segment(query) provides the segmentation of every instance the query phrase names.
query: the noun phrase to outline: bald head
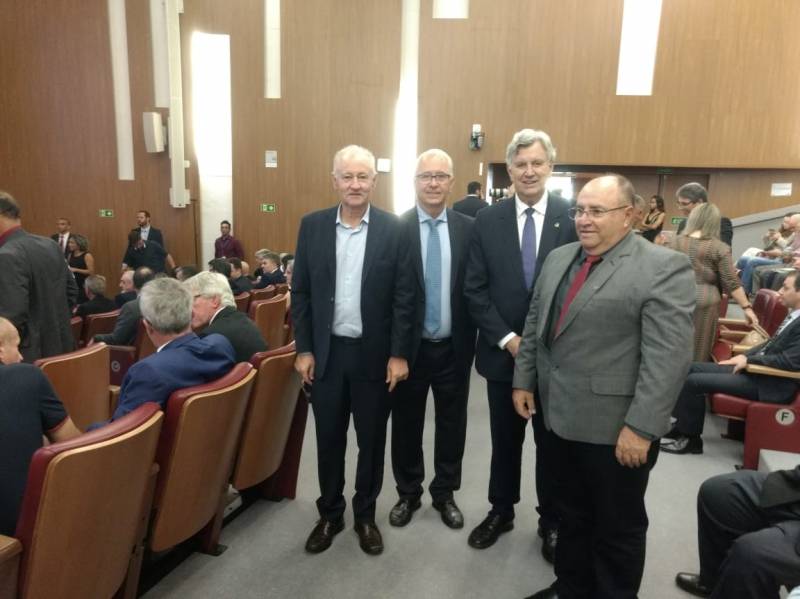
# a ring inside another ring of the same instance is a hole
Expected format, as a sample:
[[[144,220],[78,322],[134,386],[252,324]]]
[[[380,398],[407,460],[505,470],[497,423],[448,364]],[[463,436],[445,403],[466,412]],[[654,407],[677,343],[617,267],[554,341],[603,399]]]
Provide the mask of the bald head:
[[[575,208],[576,212],[575,222],[577,234],[586,253],[590,255],[601,255],[614,246],[627,235],[631,228],[635,192],[632,185],[626,178],[619,175],[609,175],[593,179],[586,184],[578,195]]]
[[[12,364],[22,362],[22,357],[19,352],[18,348],[20,340],[17,330],[13,324],[5,318],[0,317],[0,364]]]

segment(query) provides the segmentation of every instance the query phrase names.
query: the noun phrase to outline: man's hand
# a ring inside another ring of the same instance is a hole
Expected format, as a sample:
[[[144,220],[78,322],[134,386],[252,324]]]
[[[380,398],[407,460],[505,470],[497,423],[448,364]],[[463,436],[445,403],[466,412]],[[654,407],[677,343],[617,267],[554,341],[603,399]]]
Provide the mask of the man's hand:
[[[519,335],[515,335],[512,339],[509,340],[505,347],[505,349],[511,353],[512,357],[516,358],[518,353],[521,341],[521,337]]]
[[[738,373],[746,367],[747,363],[747,356],[743,354],[739,354],[729,359],[719,362],[720,365],[734,365],[733,373]]]
[[[651,442],[637,434],[626,425],[622,429],[619,434],[615,451],[615,455],[617,460],[621,465],[632,468],[640,467],[647,462],[647,455]]]
[[[512,390],[512,398],[515,410],[524,419],[530,419],[535,413],[534,394],[529,391],[516,388]]]
[[[392,357],[391,356],[387,364],[387,376],[385,382],[389,384],[388,392],[392,392],[396,386],[398,382],[402,381],[408,378],[409,370],[406,358]]]
[[[315,362],[313,354],[309,352],[305,353],[301,353],[297,355],[294,366],[296,371],[301,375],[304,383],[309,385],[313,383],[314,375]]]

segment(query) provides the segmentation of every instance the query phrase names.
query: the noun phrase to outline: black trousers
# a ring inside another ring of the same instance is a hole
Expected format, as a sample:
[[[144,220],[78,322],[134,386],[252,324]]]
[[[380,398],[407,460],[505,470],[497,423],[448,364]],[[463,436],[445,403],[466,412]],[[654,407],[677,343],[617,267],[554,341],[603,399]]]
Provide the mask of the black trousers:
[[[732,366],[700,362],[694,362],[691,367],[672,414],[677,420],[675,427],[677,431],[685,435],[697,436],[702,434],[704,425],[706,406],[705,394],[719,392],[739,396],[753,400],[758,400],[758,388],[752,377],[745,373],[732,374]]]
[[[311,392],[311,403],[315,419],[320,496],[316,503],[321,516],[328,519],[338,519],[343,515],[346,503],[343,494],[348,425],[352,414],[359,449],[353,503],[355,522],[374,522],[376,501],[381,489],[383,478],[386,427],[389,410],[387,387],[383,379],[369,379],[363,372],[360,340],[332,337],[330,353],[324,376],[315,380]]]
[[[592,444],[566,440],[551,432],[556,478],[556,496],[560,509],[559,535],[555,559],[556,589],[560,598],[570,599],[636,599],[644,568],[648,520],[644,499],[650,472],[657,459],[659,448],[657,441],[651,444],[646,464],[638,468],[629,468],[618,464],[615,455],[615,446]]]
[[[406,381],[400,383],[393,394],[392,407],[392,465],[398,493],[401,498],[417,499],[423,494],[422,483],[424,479],[424,460],[422,441],[428,392],[432,387],[435,409],[434,476],[429,487],[433,500],[439,502],[453,498],[453,491],[460,489],[462,465],[465,444],[470,371],[456,364],[451,340],[432,342],[422,340],[415,363]]]
[[[800,503],[761,509],[758,500],[766,473],[743,470],[713,477],[703,483],[698,494],[697,509],[701,582],[713,589],[712,599],[778,599],[781,585],[795,586],[800,584],[800,556],[797,551],[797,544],[800,539]]]
[[[510,382],[487,380],[487,386],[490,414],[492,451],[489,490],[490,514],[514,518],[514,506],[520,499],[520,489],[522,450],[525,436],[526,420],[520,417],[515,411],[511,397],[512,387]],[[536,415],[531,419],[536,447],[536,459],[535,472],[539,519],[539,526],[545,529],[557,528],[559,519],[554,498],[554,484],[555,476],[553,463],[551,457],[550,438],[543,424],[541,406],[536,399]]]

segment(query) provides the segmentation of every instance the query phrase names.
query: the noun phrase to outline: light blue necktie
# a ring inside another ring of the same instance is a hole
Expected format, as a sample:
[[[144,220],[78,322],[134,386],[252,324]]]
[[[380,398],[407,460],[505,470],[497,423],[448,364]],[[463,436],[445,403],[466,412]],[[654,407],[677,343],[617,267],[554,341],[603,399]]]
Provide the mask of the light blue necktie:
[[[533,283],[536,267],[537,254],[536,249],[536,236],[535,223],[532,214],[534,209],[530,207],[525,210],[526,215],[526,219],[523,227],[521,249],[524,277],[527,290],[531,288]]]
[[[441,326],[441,310],[442,260],[440,240],[437,228],[438,220],[431,219],[427,221],[430,231],[428,237],[425,270],[425,283],[426,305],[424,324],[425,330],[430,336],[434,336]]]

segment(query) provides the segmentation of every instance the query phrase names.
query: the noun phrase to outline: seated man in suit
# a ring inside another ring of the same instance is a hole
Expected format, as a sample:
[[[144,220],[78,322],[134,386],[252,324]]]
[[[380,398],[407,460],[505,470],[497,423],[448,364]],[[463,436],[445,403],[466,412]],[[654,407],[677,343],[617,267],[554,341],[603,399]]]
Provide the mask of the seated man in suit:
[[[230,266],[229,284],[234,295],[239,295],[243,293],[251,291],[253,286],[252,282],[244,274],[242,268],[242,261],[238,258],[229,258],[228,262]]]
[[[200,271],[198,267],[194,265],[183,265],[185,266],[180,266],[175,269],[175,275],[176,279],[182,282],[190,278],[195,275]]]
[[[731,394],[753,400],[774,403],[789,403],[793,398],[797,389],[797,382],[792,379],[754,374],[743,372],[748,363],[787,370],[800,370],[800,277],[796,271],[785,279],[779,294],[789,313],[772,338],[746,352],[719,363],[693,363],[672,414],[677,420],[673,429],[661,442],[661,448],[664,452],[679,454],[691,453],[698,454],[703,452],[702,435],[705,414],[705,394],[719,392]]]
[[[152,270],[146,267],[141,267],[134,272],[133,279],[134,290],[137,294],[137,298],[124,304],[117,319],[112,333],[95,335],[93,341],[98,342],[103,342],[109,345],[124,345],[129,346],[134,345],[138,328],[138,323],[141,317],[140,304],[138,295],[145,284],[153,279],[155,274]]]
[[[218,258],[220,259],[214,259],[208,262],[208,271],[222,274],[227,280],[230,276],[231,272],[231,267],[227,259]]]
[[[176,390],[210,382],[227,374],[236,362],[233,348],[227,339],[221,335],[210,335],[201,339],[191,331],[192,309],[192,296],[180,282],[169,278],[157,278],[143,287],[139,300],[146,330],[157,352],[134,364],[127,372],[122,382],[118,405],[111,420],[118,419],[146,402],[157,402],[164,408],[171,393]]]
[[[263,289],[270,285],[282,284],[286,282],[285,276],[280,268],[281,262],[280,257],[277,253],[269,252],[261,259],[261,269],[262,273],[260,279],[253,286],[254,289]]]
[[[75,314],[84,318],[89,315],[107,312],[116,310],[116,305],[115,301],[110,299],[105,296],[106,286],[106,279],[101,275],[89,275],[84,282],[84,288],[88,301],[81,304],[76,308]]]
[[[42,446],[42,437],[46,436],[51,442],[59,442],[78,436],[80,432],[70,419],[47,378],[40,369],[30,364],[20,364],[22,357],[19,351],[19,336],[17,330],[9,320],[0,317],[0,388],[4,389],[0,396],[0,534],[10,535],[14,533],[25,488],[30,461],[35,451]]]
[[[126,303],[137,298],[137,293],[134,287],[133,280],[134,271],[131,269],[127,269],[121,275],[119,285],[120,293],[115,296],[114,301],[116,308],[121,308]]]
[[[253,321],[245,314],[238,310],[226,278],[221,273],[203,272],[192,277],[183,283],[193,297],[192,312],[192,327],[201,338],[216,333],[223,335],[233,346],[237,363],[249,361],[253,354],[268,350],[267,343]]]
[[[716,476],[705,481],[700,488],[697,501],[700,574],[680,572],[676,577],[678,587],[696,596],[720,599],[779,599],[781,586],[794,586],[800,584],[800,465],[792,470],[782,470],[769,473],[744,470]]]

